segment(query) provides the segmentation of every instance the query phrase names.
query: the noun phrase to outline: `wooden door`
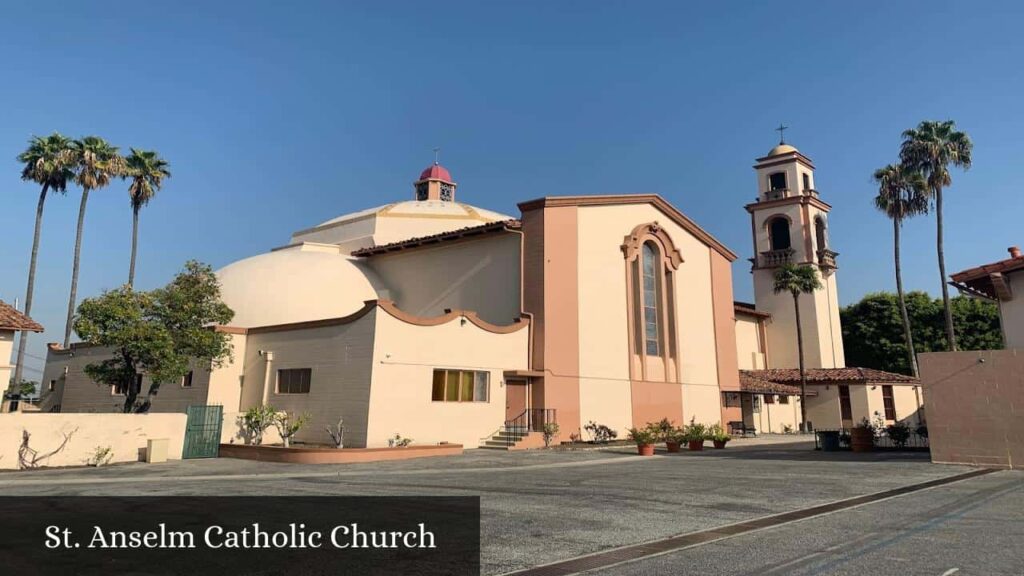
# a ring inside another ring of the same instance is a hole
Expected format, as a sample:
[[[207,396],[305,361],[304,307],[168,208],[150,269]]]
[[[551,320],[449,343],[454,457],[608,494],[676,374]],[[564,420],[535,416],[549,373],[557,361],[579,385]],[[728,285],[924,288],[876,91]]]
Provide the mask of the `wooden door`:
[[[527,401],[529,388],[525,380],[506,380],[506,421],[510,421],[521,415],[528,407]]]

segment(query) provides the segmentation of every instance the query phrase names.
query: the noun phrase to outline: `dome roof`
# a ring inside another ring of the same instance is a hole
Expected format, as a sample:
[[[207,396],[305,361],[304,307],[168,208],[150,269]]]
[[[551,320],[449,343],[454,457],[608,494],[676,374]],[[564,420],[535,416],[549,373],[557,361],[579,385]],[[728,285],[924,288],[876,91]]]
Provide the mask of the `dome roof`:
[[[363,307],[365,301],[379,298],[377,288],[383,285],[373,272],[355,260],[334,250],[321,247],[298,246],[292,248],[279,250],[240,260],[217,271],[223,301],[236,312],[231,326],[254,327],[341,317],[354,313]]]
[[[449,182],[453,181],[449,172],[446,168],[435,162],[435,163],[422,171],[418,180],[434,179]]]
[[[796,148],[788,144],[780,143],[780,144],[771,149],[767,155],[768,157],[780,155],[799,151]]]

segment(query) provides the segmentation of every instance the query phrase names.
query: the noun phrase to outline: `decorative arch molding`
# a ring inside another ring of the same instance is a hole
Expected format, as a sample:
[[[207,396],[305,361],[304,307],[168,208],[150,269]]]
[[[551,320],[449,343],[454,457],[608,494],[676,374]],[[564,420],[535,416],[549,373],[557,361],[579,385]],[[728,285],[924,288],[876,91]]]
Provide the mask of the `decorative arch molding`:
[[[684,261],[680,252],[676,247],[670,236],[658,222],[654,221],[636,226],[629,235],[625,236],[621,249],[627,262],[632,262],[638,258],[646,241],[653,240],[659,244],[664,261],[673,271],[678,269],[679,265]]]
[[[451,309],[446,309],[445,314],[433,317],[418,316],[404,311],[398,308],[392,300],[380,300],[366,302],[373,303],[394,318],[409,324],[420,326],[435,326],[445,324],[459,318],[464,318],[477,327],[491,333],[502,334],[514,333],[528,326],[529,322],[528,318],[522,317],[515,319],[511,325],[496,325],[479,318],[476,312],[467,310]]]
[[[475,326],[489,332],[499,334],[514,333],[528,326],[530,320],[526,317],[517,318],[512,324],[503,326],[492,324],[479,318],[476,312],[465,310],[447,310],[443,316],[425,317],[408,313],[400,309],[390,300],[365,300],[363,307],[352,314],[342,317],[265,326],[246,328],[227,326],[214,326],[215,331],[233,334],[255,334],[319,328],[349,324],[359,320],[378,307],[394,318],[409,324],[420,326],[438,326],[463,317]]]

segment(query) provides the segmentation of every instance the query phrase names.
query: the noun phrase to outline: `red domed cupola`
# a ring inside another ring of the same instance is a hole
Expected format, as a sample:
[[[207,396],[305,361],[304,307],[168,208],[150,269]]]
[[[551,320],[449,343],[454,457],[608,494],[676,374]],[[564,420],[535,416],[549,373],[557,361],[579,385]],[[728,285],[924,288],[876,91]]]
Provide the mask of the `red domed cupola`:
[[[449,202],[454,202],[455,190],[456,186],[448,170],[436,162],[421,172],[418,180],[414,182],[415,198],[418,201],[437,200]]]

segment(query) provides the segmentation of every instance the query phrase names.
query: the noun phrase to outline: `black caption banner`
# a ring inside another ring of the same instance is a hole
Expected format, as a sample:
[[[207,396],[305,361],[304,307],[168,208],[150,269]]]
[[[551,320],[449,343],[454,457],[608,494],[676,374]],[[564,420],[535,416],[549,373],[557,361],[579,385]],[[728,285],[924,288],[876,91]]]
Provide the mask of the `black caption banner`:
[[[218,575],[416,575],[479,575],[480,535],[480,499],[476,497],[0,497],[0,564],[6,574],[29,575]]]

